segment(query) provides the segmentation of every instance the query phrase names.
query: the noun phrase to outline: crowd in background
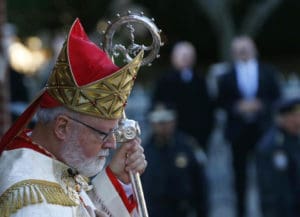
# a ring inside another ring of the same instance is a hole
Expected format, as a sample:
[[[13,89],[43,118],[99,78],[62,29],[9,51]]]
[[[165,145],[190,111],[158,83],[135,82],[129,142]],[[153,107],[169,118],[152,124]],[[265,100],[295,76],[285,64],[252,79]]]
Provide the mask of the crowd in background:
[[[222,138],[218,141],[229,148],[232,158],[232,164],[233,192],[236,199],[235,212],[237,217],[247,217],[247,174],[249,162],[253,161],[256,166],[259,208],[263,217],[276,217],[282,216],[295,217],[300,215],[300,211],[297,205],[300,195],[299,189],[300,177],[300,148],[299,144],[300,122],[300,87],[296,76],[290,81],[283,79],[282,73],[276,70],[276,63],[269,65],[262,62],[259,58],[258,51],[253,40],[246,36],[238,36],[232,42],[232,52],[231,61],[207,72],[197,71],[197,55],[195,47],[189,41],[182,41],[175,44],[170,55],[170,69],[166,72],[161,72],[161,77],[153,81],[152,89],[148,90],[138,83],[134,88],[128,102],[126,110],[128,118],[137,120],[141,124],[143,143],[148,163],[148,167],[142,178],[144,185],[145,196],[149,211],[149,216],[162,217],[174,216],[193,217],[205,217],[212,216],[213,210],[211,191],[213,187],[207,169],[211,161],[210,146],[213,140],[215,130],[221,126]],[[12,114],[14,119],[20,114],[23,106],[29,102],[28,87],[21,74],[11,70],[10,77]],[[222,151],[214,154],[222,155]]]

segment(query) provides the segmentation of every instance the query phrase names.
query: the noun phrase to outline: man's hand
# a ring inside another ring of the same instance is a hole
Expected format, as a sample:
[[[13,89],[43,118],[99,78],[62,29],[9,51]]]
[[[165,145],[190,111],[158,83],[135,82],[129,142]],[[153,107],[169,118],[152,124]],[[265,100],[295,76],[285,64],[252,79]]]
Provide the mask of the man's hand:
[[[144,150],[142,146],[141,145],[141,140],[140,138],[136,138],[134,139],[124,143],[118,147],[110,163],[109,162],[109,166],[112,171],[119,180],[126,184],[128,184],[130,181],[129,171],[132,171],[134,173],[143,173],[147,165],[147,161],[145,159]]]
[[[261,101],[258,99],[255,99],[251,100],[242,100],[237,103],[237,107],[239,112],[246,114],[250,114],[255,113],[261,110],[263,106]]]

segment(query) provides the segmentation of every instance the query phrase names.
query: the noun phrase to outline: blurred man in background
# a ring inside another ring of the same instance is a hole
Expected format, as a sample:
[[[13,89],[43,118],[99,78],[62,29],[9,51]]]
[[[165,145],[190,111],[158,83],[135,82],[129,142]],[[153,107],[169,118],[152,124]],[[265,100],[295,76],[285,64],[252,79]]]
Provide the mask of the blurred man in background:
[[[281,101],[278,106],[276,121],[272,127],[268,130],[259,143],[257,147],[257,155],[256,159],[258,184],[261,208],[264,217],[296,217],[300,216],[300,210],[299,206],[300,196],[300,118],[300,97],[292,99],[286,99]]]
[[[225,138],[231,143],[233,159],[233,165],[235,180],[235,187],[237,195],[238,216],[241,217],[245,215],[245,198],[247,166],[248,158],[249,153],[253,152],[256,143],[263,133],[270,125],[272,117],[272,105],[280,96],[280,88],[278,76],[278,72],[272,67],[261,63],[257,56],[257,52],[256,47],[252,39],[246,36],[241,36],[234,38],[231,45],[232,59],[231,69],[219,78],[218,87],[219,91],[218,98],[218,103],[220,107],[224,109],[227,115],[227,124],[225,130]]]
[[[196,69],[196,49],[190,42],[182,41],[174,45],[171,55],[172,68],[167,73],[163,75],[157,83],[153,95],[153,104],[161,102],[171,105],[176,109],[178,116],[177,122],[179,129],[187,133],[196,138],[199,145],[206,150],[209,137],[211,133],[214,124],[213,111],[213,104],[208,92],[206,81],[204,76],[199,73]]]

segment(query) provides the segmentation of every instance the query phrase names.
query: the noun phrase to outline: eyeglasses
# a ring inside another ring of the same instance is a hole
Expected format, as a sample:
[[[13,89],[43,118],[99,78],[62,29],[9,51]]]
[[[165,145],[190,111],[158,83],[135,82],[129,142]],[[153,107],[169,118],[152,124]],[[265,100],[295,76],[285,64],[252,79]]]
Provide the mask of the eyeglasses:
[[[109,137],[115,133],[117,129],[117,127],[114,128],[107,133],[97,129],[85,123],[78,120],[67,115],[65,115],[65,116],[74,121],[94,131],[100,135],[103,143],[105,143]]]

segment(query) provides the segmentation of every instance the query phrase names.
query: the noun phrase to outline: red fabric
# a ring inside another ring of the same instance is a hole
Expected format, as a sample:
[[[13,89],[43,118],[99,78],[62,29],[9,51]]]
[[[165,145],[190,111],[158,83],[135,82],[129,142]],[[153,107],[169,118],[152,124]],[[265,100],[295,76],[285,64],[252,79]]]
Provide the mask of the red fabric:
[[[45,92],[41,92],[38,96],[29,106],[21,115],[15,122],[11,127],[3,136],[1,139],[0,144],[0,155],[9,143],[13,141],[14,138],[19,135],[21,131],[25,128],[32,118],[40,104],[40,102],[44,93]]]
[[[85,85],[103,78],[119,70],[119,67],[113,64],[111,60],[104,51],[101,50],[97,45],[90,41],[83,28],[79,20],[80,19],[76,19],[73,24],[70,31],[67,44],[68,44],[68,49],[69,65],[72,73],[78,86]],[[45,91],[40,106],[43,108],[51,108],[56,107],[62,105]]]
[[[101,50],[97,45],[90,41],[83,28],[79,20],[80,19],[76,19],[70,31],[68,42],[68,54],[70,67],[73,74],[78,85],[79,86],[85,85],[94,81],[99,80],[107,76],[112,74],[120,68],[113,64],[111,60],[104,51]]]
[[[79,20],[77,18],[71,28],[68,39],[68,52],[70,68],[77,83],[80,86],[90,83],[103,78],[116,72],[119,68],[115,65],[112,62],[106,54],[106,53],[99,48],[92,42],[88,38]],[[60,105],[60,103],[52,97],[44,90],[41,93],[36,100],[34,100],[31,104],[6,133],[5,133],[0,142],[0,155],[6,147],[27,125],[30,121],[39,106],[43,108],[51,108],[56,107]]]
[[[134,200],[132,196],[128,198],[127,197],[125,192],[122,186],[109,167],[106,167],[106,172],[110,180],[119,194],[129,213],[131,213],[133,210],[137,205],[136,201]]]
[[[54,108],[62,105],[61,104],[60,102],[59,102],[50,95],[49,93],[45,92],[42,97],[40,104],[40,107],[43,108]]]
[[[52,156],[45,151],[45,150],[34,144],[33,143],[30,137],[27,136],[27,133],[31,130],[24,130],[21,134],[14,139],[13,142],[12,142],[7,146],[5,150],[12,150],[22,148],[28,148],[38,152],[45,155],[49,157],[51,157]]]

